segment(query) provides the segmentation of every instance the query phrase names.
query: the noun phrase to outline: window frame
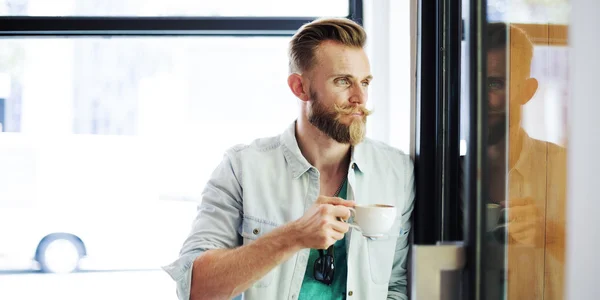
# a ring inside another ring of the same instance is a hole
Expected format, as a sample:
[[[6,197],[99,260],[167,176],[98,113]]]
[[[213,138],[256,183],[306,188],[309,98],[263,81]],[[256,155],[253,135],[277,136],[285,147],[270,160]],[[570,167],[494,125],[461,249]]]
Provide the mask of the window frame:
[[[47,36],[292,36],[302,25],[319,18],[315,17],[109,17],[84,17],[80,16],[64,17],[38,16],[0,16],[0,37]],[[349,8],[349,14],[345,17],[363,25],[363,0],[348,0]]]

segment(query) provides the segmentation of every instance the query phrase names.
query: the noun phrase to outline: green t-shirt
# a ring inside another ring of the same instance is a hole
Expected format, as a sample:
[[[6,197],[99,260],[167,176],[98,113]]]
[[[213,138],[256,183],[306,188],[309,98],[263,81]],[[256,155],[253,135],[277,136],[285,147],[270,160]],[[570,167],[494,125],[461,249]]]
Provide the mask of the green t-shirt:
[[[333,282],[329,286],[314,279],[313,273],[314,271],[314,263],[317,258],[319,258],[319,252],[315,249],[311,249],[305,274],[298,299],[300,300],[339,299],[345,299],[347,275],[347,257],[345,241],[345,237],[334,244],[334,255],[335,269]],[[345,199],[347,198],[347,184],[345,181],[338,195],[338,197]]]

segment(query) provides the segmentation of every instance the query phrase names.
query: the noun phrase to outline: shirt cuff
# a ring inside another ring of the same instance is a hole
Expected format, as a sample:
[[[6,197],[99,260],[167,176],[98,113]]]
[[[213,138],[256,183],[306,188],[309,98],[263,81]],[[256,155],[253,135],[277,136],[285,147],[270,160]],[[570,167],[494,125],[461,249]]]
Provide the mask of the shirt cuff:
[[[192,270],[193,264],[197,257],[206,251],[200,250],[195,250],[197,251],[192,251],[183,255],[178,259],[172,263],[166,266],[161,267],[176,283],[176,290],[179,300],[190,300],[190,294],[192,274]]]

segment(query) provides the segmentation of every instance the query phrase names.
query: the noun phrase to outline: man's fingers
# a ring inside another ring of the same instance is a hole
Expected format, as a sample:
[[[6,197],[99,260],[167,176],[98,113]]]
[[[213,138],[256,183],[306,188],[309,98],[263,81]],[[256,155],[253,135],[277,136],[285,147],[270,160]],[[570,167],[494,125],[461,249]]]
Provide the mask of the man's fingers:
[[[533,202],[533,198],[529,197],[524,197],[522,198],[514,198],[509,200],[508,203],[508,207],[512,208],[512,207],[528,205],[533,205],[534,201]]]
[[[339,231],[334,231],[331,236],[331,237],[337,241],[338,240],[340,240],[344,238],[344,233],[338,232]]]
[[[319,204],[323,204],[340,205],[350,207],[354,207],[355,205],[355,201],[347,200],[337,197],[331,197],[321,196],[317,199],[316,203]]]
[[[513,240],[520,244],[532,246],[535,244],[535,232],[531,230],[523,232],[514,234],[510,236],[512,240]]]
[[[534,220],[538,218],[538,213],[536,208],[532,205],[527,205],[529,206],[522,206],[510,208],[508,212],[510,221],[519,220]]]
[[[342,221],[334,221],[332,224],[332,229],[333,229],[337,232],[344,234],[344,233],[348,232],[349,228],[349,225],[346,223]]]
[[[509,233],[512,234],[516,234],[530,229],[535,230],[535,222],[530,221],[526,221],[524,222],[517,222],[509,223],[508,228]]]
[[[351,215],[350,210],[348,207],[342,206],[334,206],[331,211],[332,214],[334,218],[340,218],[344,220],[347,220]]]
[[[342,201],[340,205],[342,205],[348,207],[355,207],[356,205],[355,201],[351,200],[343,200],[342,198]]]

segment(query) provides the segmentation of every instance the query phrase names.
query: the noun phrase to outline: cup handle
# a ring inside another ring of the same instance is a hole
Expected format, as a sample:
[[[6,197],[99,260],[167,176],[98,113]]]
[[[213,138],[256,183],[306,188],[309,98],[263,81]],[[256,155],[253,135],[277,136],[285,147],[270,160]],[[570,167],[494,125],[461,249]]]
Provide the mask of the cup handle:
[[[356,210],[354,208],[350,207],[347,209],[349,209],[351,213],[351,217],[354,218],[356,215]]]
[[[508,214],[508,209],[506,208],[502,208],[500,211],[499,216],[497,222],[498,223],[505,224],[509,223],[508,217],[507,212]]]
[[[354,224],[348,223],[349,226],[360,231],[362,231],[360,227],[359,226]]]
[[[345,220],[341,219],[342,221],[346,223],[351,227],[357,229],[357,230],[362,231],[360,227],[357,225],[349,223],[348,220]],[[349,208],[349,209],[351,213],[351,217],[355,217],[356,213],[355,209],[353,208]]]

